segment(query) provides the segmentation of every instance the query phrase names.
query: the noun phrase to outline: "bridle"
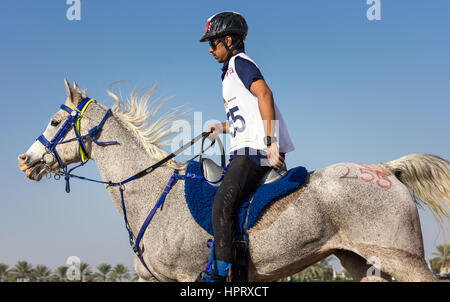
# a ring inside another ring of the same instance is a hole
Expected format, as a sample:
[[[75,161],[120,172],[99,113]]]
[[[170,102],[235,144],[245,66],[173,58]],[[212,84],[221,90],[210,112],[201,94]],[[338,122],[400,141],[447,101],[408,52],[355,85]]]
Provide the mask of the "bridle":
[[[86,135],[81,135],[80,128],[81,120],[85,111],[92,102],[96,102],[96,100],[91,98],[84,98],[77,106],[75,109],[63,104],[59,107],[63,110],[69,113],[69,115],[63,124],[52,139],[50,141],[45,138],[43,134],[38,137],[37,140],[42,143],[46,151],[43,155],[41,161],[44,163],[46,170],[51,171],[50,165],[46,162],[45,158],[49,153],[58,162],[59,170],[54,175],[62,175],[67,173],[67,166],[64,165],[56,149],[57,145],[71,142],[77,140],[79,145],[78,149],[81,162],[80,166],[84,165],[89,159],[83,141],[84,139],[89,138],[98,145],[105,145],[120,144],[116,141],[106,142],[98,142],[94,137],[102,128],[107,119],[111,114],[111,109],[108,109],[100,123],[96,126],[90,129]],[[68,140],[63,140],[72,127],[76,137]]]

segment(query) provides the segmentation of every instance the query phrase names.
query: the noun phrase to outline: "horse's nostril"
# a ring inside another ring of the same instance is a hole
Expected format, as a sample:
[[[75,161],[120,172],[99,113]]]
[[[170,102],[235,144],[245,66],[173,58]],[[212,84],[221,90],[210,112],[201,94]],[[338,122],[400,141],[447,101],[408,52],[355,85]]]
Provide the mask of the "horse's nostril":
[[[28,168],[26,163],[27,159],[27,156],[24,154],[20,154],[18,157],[18,166],[21,171],[25,171]]]
[[[25,162],[27,160],[27,156],[25,154],[21,154],[18,156],[18,160],[21,162]]]

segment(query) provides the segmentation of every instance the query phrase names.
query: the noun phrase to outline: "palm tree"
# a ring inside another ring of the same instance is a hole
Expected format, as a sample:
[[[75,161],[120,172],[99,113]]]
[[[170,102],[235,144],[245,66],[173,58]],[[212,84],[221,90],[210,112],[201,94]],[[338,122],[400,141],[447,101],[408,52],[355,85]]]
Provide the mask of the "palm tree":
[[[128,279],[129,275],[129,271],[128,268],[121,264],[117,264],[110,273],[109,275],[110,277],[110,281],[121,282],[123,278]]]
[[[432,271],[435,275],[439,275],[440,273],[440,269],[441,267],[439,263],[440,262],[440,258],[438,257],[433,258],[429,259],[429,263]]]
[[[435,248],[438,250],[438,253],[433,253],[433,255],[438,256],[435,264],[441,269],[443,268],[447,268],[450,264],[449,253],[450,245],[448,244],[446,245],[439,245]]]
[[[80,282],[84,282],[85,281],[87,282],[92,280],[93,279],[92,272],[91,268],[90,268],[88,263],[85,262],[81,262],[80,265],[80,274],[81,278]]]
[[[33,274],[33,281],[42,282],[46,282],[51,276],[51,271],[47,266],[43,265],[37,265],[33,271],[32,276]]]
[[[15,280],[21,280],[23,283],[25,280],[29,280],[32,276],[32,272],[33,270],[32,265],[27,262],[22,260],[23,261],[18,261],[14,268],[11,269],[10,272]]]
[[[292,276],[292,281],[297,282],[305,282],[311,281],[315,279],[323,279],[324,277],[324,272],[322,268],[318,263],[312,265],[300,272]]]
[[[102,282],[106,282],[108,279],[108,275],[111,271],[111,265],[106,263],[101,263],[103,264],[99,264],[97,267],[98,272],[96,273],[95,274],[96,280]]]
[[[67,281],[67,276],[66,276],[68,268],[67,266],[58,266],[55,270],[49,281],[56,282],[63,282]]]
[[[326,280],[332,280],[333,278],[333,268],[329,261],[332,257],[332,256],[325,259],[323,259],[317,263],[316,263],[319,268],[323,271],[323,274],[321,280],[325,281]]]
[[[0,263],[0,282],[2,282],[6,281],[9,275],[9,266],[3,263]]]

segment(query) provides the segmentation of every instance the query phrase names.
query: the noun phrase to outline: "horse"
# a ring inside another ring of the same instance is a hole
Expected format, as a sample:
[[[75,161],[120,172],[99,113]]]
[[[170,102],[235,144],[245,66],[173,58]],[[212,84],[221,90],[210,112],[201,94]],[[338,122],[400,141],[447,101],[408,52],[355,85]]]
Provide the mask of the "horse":
[[[355,281],[422,281],[436,281],[424,258],[424,249],[417,205],[422,202],[431,210],[442,228],[449,219],[448,209],[450,197],[450,162],[431,154],[410,154],[394,160],[373,164],[347,162],[334,164],[308,173],[306,180],[298,189],[272,202],[264,208],[255,225],[248,230],[249,246],[248,281],[272,281],[292,275],[331,255],[335,255]],[[18,156],[18,167],[30,180],[39,181],[45,175],[60,171],[60,162],[64,166],[82,161],[79,149],[82,140],[86,157],[96,163],[103,181],[120,181],[168,156],[161,146],[171,137],[169,125],[183,114],[179,109],[175,109],[159,118],[155,118],[162,102],[152,103],[150,110],[147,103],[153,90],[132,91],[127,101],[122,100],[108,88],[107,92],[115,101],[108,119],[103,119],[102,129],[94,135],[98,141],[118,141],[118,144],[103,145],[95,143],[84,134],[100,123],[107,112],[108,107],[93,101],[83,113],[79,125],[79,133],[70,128],[65,135],[65,142],[57,145],[58,160],[41,141],[34,142],[25,153]],[[204,245],[211,236],[195,222],[186,204],[184,192],[184,181],[176,181],[167,195],[164,207],[157,209],[142,238],[141,261],[137,255],[134,259],[134,267],[141,281],[194,281],[207,264],[209,251]],[[137,232],[164,189],[174,169],[186,170],[186,163],[179,163],[171,159],[148,175],[127,183],[120,189],[106,184],[106,189],[119,213],[124,218],[121,194],[124,194],[129,228]],[[87,96],[85,91],[64,79],[67,96],[65,106],[75,108]],[[53,115],[43,135],[48,140],[55,136],[70,113],[61,109]]]

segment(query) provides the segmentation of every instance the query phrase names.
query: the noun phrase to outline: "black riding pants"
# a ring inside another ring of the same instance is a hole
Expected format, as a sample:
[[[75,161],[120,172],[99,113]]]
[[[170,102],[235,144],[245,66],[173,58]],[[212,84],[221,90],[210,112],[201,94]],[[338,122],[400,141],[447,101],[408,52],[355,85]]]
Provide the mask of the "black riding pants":
[[[258,184],[262,178],[271,168],[270,166],[260,166],[256,164],[247,156],[238,156],[230,161],[227,171],[221,184],[216,193],[214,200],[212,214],[212,223],[214,236],[215,256],[216,260],[225,261],[229,263],[233,262],[232,251],[232,245],[234,240],[236,228],[235,225],[235,215],[239,206],[249,194],[254,193]]]

